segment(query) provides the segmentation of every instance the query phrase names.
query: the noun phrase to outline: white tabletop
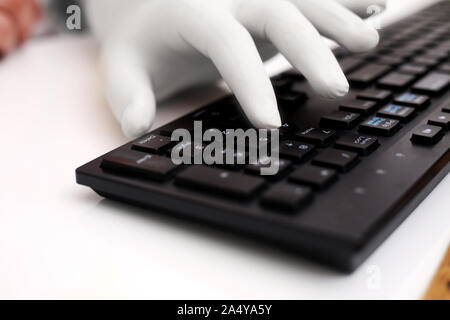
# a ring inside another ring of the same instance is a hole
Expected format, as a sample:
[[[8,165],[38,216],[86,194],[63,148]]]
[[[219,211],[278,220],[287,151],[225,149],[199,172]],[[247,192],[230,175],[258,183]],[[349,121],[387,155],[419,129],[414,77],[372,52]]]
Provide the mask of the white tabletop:
[[[102,97],[95,62],[97,49],[89,38],[65,36],[33,40],[24,48],[0,63],[0,118],[2,158],[0,172],[0,298],[176,298],[180,299],[211,298],[257,299],[268,298],[417,298],[421,297],[450,240],[450,176],[446,177],[411,215],[372,255],[357,271],[350,275],[345,275],[312,263],[305,259],[267,248],[254,240],[238,238],[228,233],[145,210],[103,199],[90,190],[75,183],[75,168],[126,142]],[[156,127],[192,110],[222,93],[216,88],[203,88],[187,92],[159,107]],[[274,70],[283,68],[285,61],[279,59],[270,66]],[[397,9],[408,2],[407,10],[413,10],[412,1],[398,1]]]

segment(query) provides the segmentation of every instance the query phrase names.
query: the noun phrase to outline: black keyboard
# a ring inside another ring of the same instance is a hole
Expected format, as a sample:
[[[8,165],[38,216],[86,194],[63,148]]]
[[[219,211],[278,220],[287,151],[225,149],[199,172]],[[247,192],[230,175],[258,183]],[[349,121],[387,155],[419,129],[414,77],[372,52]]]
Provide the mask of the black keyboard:
[[[213,165],[175,165],[169,156],[175,144],[170,138],[174,129],[181,128],[193,131],[194,121],[203,121],[203,128],[248,128],[249,124],[234,96],[226,97],[149,133],[78,168],[76,172],[77,182],[90,187],[102,196],[146,207],[157,208],[165,212],[255,236],[269,244],[275,244],[345,271],[352,271],[403,221],[449,171],[450,151],[450,2],[443,2],[428,8],[381,31],[381,42],[377,49],[367,54],[353,55],[342,49],[336,49],[336,55],[351,84],[351,92],[342,100],[332,101],[320,99],[311,91],[302,75],[292,69],[272,79],[284,123],[280,130],[280,158],[278,175],[262,177],[259,164]],[[191,144],[193,154],[206,146]]]

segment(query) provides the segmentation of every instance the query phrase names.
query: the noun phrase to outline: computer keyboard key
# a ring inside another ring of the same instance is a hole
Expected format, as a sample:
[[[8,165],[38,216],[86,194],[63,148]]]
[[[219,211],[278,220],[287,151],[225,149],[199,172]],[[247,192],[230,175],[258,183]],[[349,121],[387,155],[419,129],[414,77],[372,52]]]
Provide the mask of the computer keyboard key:
[[[277,94],[277,99],[280,107],[298,107],[304,104],[307,99],[307,95],[303,92],[299,92],[287,91],[289,92],[284,92]]]
[[[447,50],[443,50],[438,48],[437,49],[433,48],[428,50],[423,53],[427,56],[428,56],[431,58],[435,58],[439,60],[445,60],[448,58],[448,54]]]
[[[367,89],[357,94],[357,98],[359,99],[375,101],[379,103],[380,103],[384,102],[388,100],[392,97],[392,91],[373,89]]]
[[[313,199],[314,195],[312,191],[309,187],[300,186],[286,183],[282,183],[274,186],[269,189],[262,195],[261,202],[263,206],[283,210],[294,211],[302,208],[309,204]]]
[[[443,134],[443,128],[438,126],[430,125],[423,125],[414,130],[414,131],[411,138],[411,141],[416,144],[429,145],[433,145],[435,144],[442,138]]]
[[[261,161],[256,164],[250,164],[246,166],[245,171],[246,173],[254,175],[257,175],[270,180],[276,180],[284,176],[286,172],[290,170],[292,166],[292,162],[288,160],[284,159],[278,159],[280,160],[276,160],[275,159],[276,163],[270,163],[265,161]],[[268,168],[272,166],[273,167],[274,165],[278,166],[278,172],[274,175],[261,175],[261,169],[264,168]]]
[[[289,122],[284,122],[279,129],[279,136],[280,140],[286,140],[291,138],[295,133],[298,129],[296,125]]]
[[[343,72],[346,74],[354,70],[358,67],[365,63],[366,62],[362,59],[360,59],[353,57],[345,57],[339,61],[339,63]]]
[[[398,70],[397,71],[401,73],[410,74],[418,76],[424,75],[428,70],[426,67],[417,65],[409,64],[405,64],[401,66],[400,66]]]
[[[359,131],[371,134],[379,135],[384,136],[391,136],[400,129],[400,123],[398,120],[381,117],[373,116],[367,120],[362,123],[359,128]]]
[[[411,107],[402,106],[394,104],[388,104],[388,105],[380,109],[377,114],[378,116],[390,118],[394,119],[399,120],[402,122],[407,122],[413,118],[415,114],[416,109],[415,109]]]
[[[237,171],[241,170],[243,166],[249,163],[249,152],[243,147],[239,146],[235,146],[235,150],[231,149],[229,150],[225,147],[218,150],[219,155],[222,161],[222,164],[216,163],[213,164],[209,162],[207,163],[224,169]],[[209,161],[215,160],[215,157],[214,158]],[[204,145],[203,148],[207,148]],[[227,159],[227,155],[229,158],[231,159]],[[200,152],[201,150],[197,151]],[[215,152],[214,155],[215,156]]]
[[[430,103],[430,99],[428,96],[415,94],[413,93],[404,93],[400,95],[395,97],[393,101],[394,103],[402,105],[409,106],[413,107],[417,109],[423,109],[429,105]]]
[[[360,118],[360,114],[352,112],[340,111],[332,111],[332,112],[322,117],[320,121],[320,125],[325,128],[342,129],[347,129],[351,128],[356,125]]]
[[[153,134],[149,134],[149,135],[137,141],[133,144],[132,148],[138,150],[151,153],[160,153],[162,152],[174,144],[175,144],[175,142],[170,140],[172,139],[171,138],[164,136],[157,135]]]
[[[370,84],[391,70],[391,66],[380,64],[373,63],[369,63],[358,69],[349,74],[348,79],[351,84],[358,86],[366,86]]]
[[[335,137],[336,131],[328,129],[324,129],[311,127],[299,131],[295,136],[294,139],[300,141],[314,144],[318,146],[325,146]]]
[[[315,149],[314,145],[293,141],[287,140],[289,141],[280,142],[279,151],[280,156],[291,160],[298,163],[306,159],[313,153]]]
[[[278,93],[284,92],[289,90],[292,85],[294,81],[293,79],[288,77],[284,75],[280,75],[271,79],[271,81],[275,91]]]
[[[190,152],[190,155],[191,159],[195,159],[196,154],[201,154],[204,149],[207,146],[201,143],[188,141],[188,142],[179,143],[177,144],[172,148],[168,149],[166,153],[169,157],[174,153],[177,155],[182,156],[186,153],[184,152]]]
[[[446,64],[442,64],[441,67],[440,65],[438,71],[440,72],[449,73],[450,75],[450,63],[444,63]]]
[[[379,87],[385,88],[393,90],[400,90],[405,88],[411,83],[415,80],[415,76],[413,75],[404,74],[396,72],[391,72],[377,81]]]
[[[428,124],[441,127],[445,130],[450,130],[450,115],[449,113],[445,113],[441,112],[435,114],[428,120]]]
[[[383,64],[391,66],[397,66],[403,63],[404,60],[401,58],[392,56],[388,56],[380,55],[382,56],[378,56],[376,60],[376,63],[381,64]]]
[[[379,145],[378,139],[375,137],[366,136],[353,133],[348,133],[337,140],[335,146],[336,148],[350,151],[355,152],[361,155],[367,155],[373,152]]]
[[[427,57],[420,56],[413,58],[411,61],[412,64],[420,65],[431,68],[432,67],[433,67],[440,63],[439,59],[438,59],[431,57]]]
[[[202,113],[198,116],[196,120],[203,121],[203,129],[209,128],[226,129],[232,129],[244,126],[245,124],[245,120],[238,109],[238,107],[234,105],[224,105],[220,104],[216,107]]]
[[[227,196],[242,199],[249,199],[265,185],[265,181],[263,178],[252,176],[242,174],[217,168],[200,165],[194,165],[187,168],[176,176],[175,184],[182,186],[201,190],[216,194],[220,196]]]
[[[329,186],[337,180],[338,176],[337,172],[333,169],[309,165],[304,165],[297,169],[289,176],[289,180],[294,183],[304,184],[314,188],[318,190],[322,190]]]
[[[450,84],[450,74],[446,74],[437,72],[431,72],[413,85],[412,90],[416,92],[428,94],[439,94],[446,90]]]
[[[443,107],[442,110],[443,112],[450,113],[450,104],[449,106]]]
[[[352,100],[354,101],[349,101],[341,104],[340,109],[341,111],[355,112],[363,115],[367,115],[372,113],[375,109],[377,105],[378,104],[374,101],[356,100]]]
[[[331,168],[335,169],[341,172],[346,172],[352,168],[352,167],[358,163],[358,154],[353,152],[334,149],[326,149],[315,157],[312,162],[312,164]]]
[[[143,153],[138,151],[130,150],[124,151],[116,151],[104,157],[102,161],[101,168],[108,169],[122,173],[128,174],[160,181],[169,178],[179,166],[173,163],[170,158],[168,158],[156,155]]]
[[[390,56],[401,58],[406,60],[407,59],[411,57],[415,54],[413,51],[407,50],[403,48],[399,48],[394,50],[393,50],[389,53],[389,57]]]

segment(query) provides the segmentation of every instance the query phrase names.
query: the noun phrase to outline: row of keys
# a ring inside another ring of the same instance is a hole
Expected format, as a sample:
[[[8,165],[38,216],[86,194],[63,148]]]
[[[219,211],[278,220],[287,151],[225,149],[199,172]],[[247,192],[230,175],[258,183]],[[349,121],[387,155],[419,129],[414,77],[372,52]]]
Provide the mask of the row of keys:
[[[297,163],[302,162],[314,153],[316,147],[322,147],[329,144],[335,138],[336,132],[331,130],[316,128],[310,128],[298,132],[294,137],[295,141],[285,141],[280,144],[280,155]],[[347,150],[356,152],[362,155],[368,155],[377,145],[377,139],[350,133],[340,138],[336,141],[336,147]],[[173,142],[167,137],[151,134],[134,143],[132,148],[136,150],[148,153],[159,153],[163,150],[166,150],[166,154],[170,156],[172,149]],[[184,144],[177,144],[175,152],[182,155],[185,150],[190,149],[190,153],[193,160],[197,153],[201,153],[204,149],[205,145],[198,145],[190,143]],[[248,152],[242,154],[235,152],[235,163],[239,163],[247,161],[248,157]],[[239,169],[239,166],[227,166],[227,167]],[[133,153],[137,156],[142,155],[139,153]],[[309,143],[302,143],[305,141],[311,142]],[[225,148],[223,152],[225,157]]]
[[[409,106],[419,109],[422,109],[426,107],[430,104],[430,98],[425,95],[421,95],[413,93],[405,93],[393,96],[391,91],[383,90],[371,89],[367,89],[357,94],[357,99],[359,100],[355,100],[355,104],[356,103],[361,100],[365,103],[368,101],[374,101],[377,105],[392,99],[394,103],[402,105]],[[366,107],[359,107],[359,110],[367,111],[376,106],[366,105]],[[348,107],[348,103],[341,106],[345,108]]]
[[[416,115],[416,111],[425,108],[430,102],[430,97],[413,93],[404,93],[394,97],[392,103],[386,105],[377,111],[376,116],[370,117],[359,125],[359,132],[385,136],[391,136],[401,128],[400,123],[404,123],[409,121]],[[324,128],[343,129],[349,129],[355,126],[360,120],[362,115],[366,116],[374,112],[378,105],[393,96],[390,91],[384,90],[368,89],[357,95],[358,99],[351,101],[342,103],[339,111],[334,111],[322,117],[320,123]]]
[[[372,62],[368,63],[362,59],[351,57],[342,59],[341,65],[349,80],[354,86],[365,87],[377,81],[377,85],[382,88],[386,88],[392,90],[403,90],[416,80],[416,77],[422,76],[430,70],[438,65],[444,60],[448,58],[448,52],[447,48],[442,50],[438,48],[432,50],[428,50],[424,55],[414,57],[405,64],[401,64],[405,59],[409,59],[414,53],[411,54],[412,48],[407,48],[410,50],[402,51],[396,50],[392,51],[388,50],[394,56],[379,56],[372,54],[367,55],[366,60],[371,60]],[[447,73],[450,68],[447,64],[443,64],[439,69],[428,74],[413,85],[412,90],[417,93],[434,94],[441,94],[450,84],[450,75]],[[391,72],[392,68],[401,65],[397,70]],[[418,44],[419,48],[423,44]]]
[[[385,136],[390,136],[400,129],[400,121],[395,119],[378,116],[375,116],[368,119],[360,124],[359,131],[362,132]],[[329,114],[321,118],[320,124],[324,127],[338,129],[349,129],[355,126],[360,121],[360,114],[343,111],[334,111]],[[390,116],[395,112],[399,118],[400,112],[409,111],[408,109],[401,109],[397,108],[393,105],[390,105],[380,111],[384,114]],[[401,115],[405,115],[405,119],[407,118],[406,113]]]

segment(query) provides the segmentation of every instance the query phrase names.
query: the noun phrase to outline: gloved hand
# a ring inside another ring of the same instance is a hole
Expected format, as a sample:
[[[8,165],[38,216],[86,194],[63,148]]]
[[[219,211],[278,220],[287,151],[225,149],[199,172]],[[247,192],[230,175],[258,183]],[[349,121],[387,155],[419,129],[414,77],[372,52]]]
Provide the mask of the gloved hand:
[[[33,26],[40,16],[40,13],[37,4],[35,0],[0,0],[0,55],[6,54],[15,48],[27,38],[30,34]]]
[[[385,5],[385,0],[127,0],[89,0],[85,2],[91,28],[102,44],[101,65],[106,95],[115,116],[120,122],[124,133],[130,137],[136,137],[150,129],[155,113],[156,102],[186,87],[217,80],[221,75],[236,96],[248,118],[256,128],[278,128],[281,124],[274,91],[263,66],[263,61],[281,52],[293,66],[305,76],[317,93],[324,97],[333,98],[344,96],[349,91],[349,85],[338,63],[320,35],[333,39],[350,51],[363,52],[374,48],[379,41],[378,32],[351,11],[364,15],[370,4]]]

